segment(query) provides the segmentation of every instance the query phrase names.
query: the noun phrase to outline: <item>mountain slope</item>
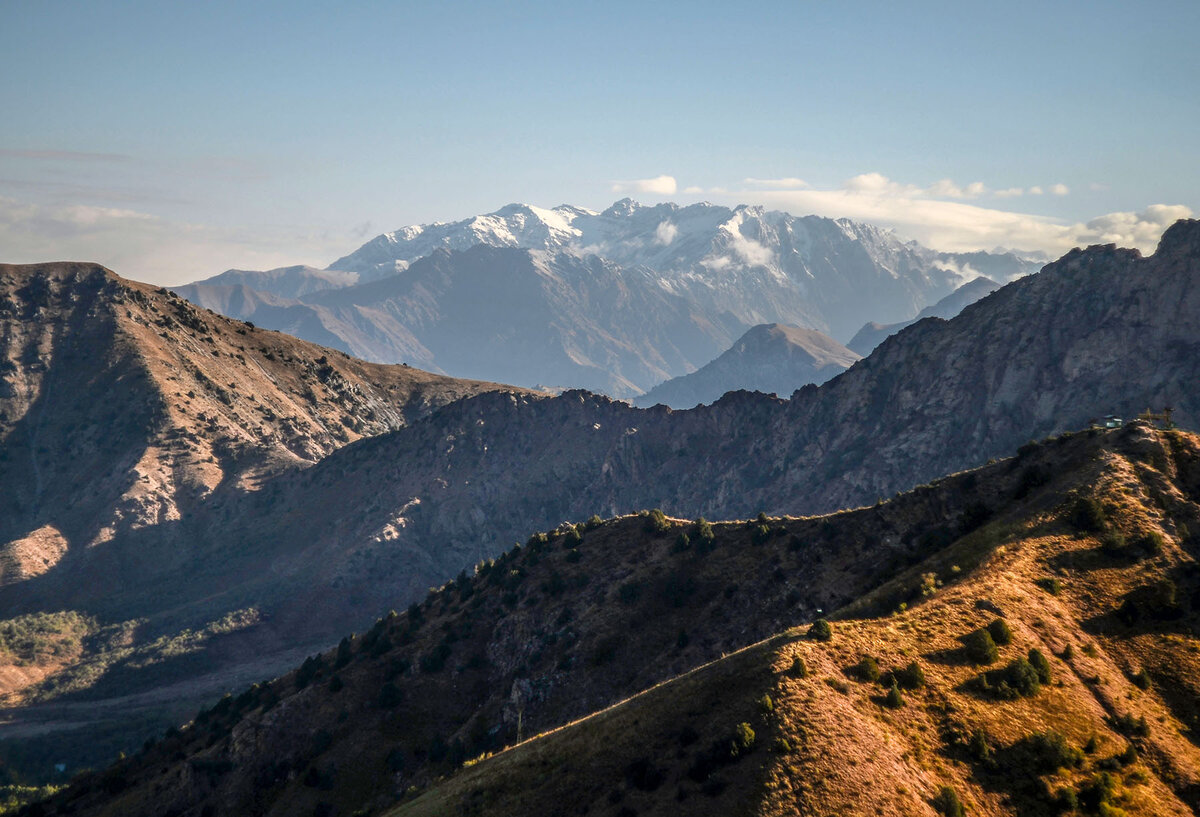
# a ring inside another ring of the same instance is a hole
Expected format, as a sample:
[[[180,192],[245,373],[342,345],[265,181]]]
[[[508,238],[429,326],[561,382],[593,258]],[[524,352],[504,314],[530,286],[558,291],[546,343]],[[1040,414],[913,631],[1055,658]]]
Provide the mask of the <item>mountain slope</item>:
[[[891,324],[882,324],[872,321],[863,326],[846,345],[860,356],[867,356],[887,337],[927,317],[934,317],[949,320],[956,316],[962,309],[998,289],[1000,285],[988,278],[980,277],[965,284],[936,303],[923,309],[913,319]]]
[[[764,324],[751,329],[728,350],[695,372],[665,381],[633,401],[636,406],[650,406],[660,403],[676,408],[687,408],[714,401],[727,392],[739,390],[757,391],[787,396],[804,385],[821,384],[844,371],[861,357],[830,338],[815,331],[775,324]]]
[[[405,367],[368,364],[282,334],[260,330],[199,309],[163,290],[122,279],[95,264],[0,265],[0,612],[6,637],[0,647],[0,695],[8,703],[73,694],[105,683],[115,698],[184,680],[186,688],[171,695],[193,703],[208,673],[210,686],[229,683],[223,672],[262,673],[288,664],[298,644],[324,641],[302,622],[270,621],[269,596],[254,598],[244,587],[264,580],[263,553],[276,543],[252,543],[215,561],[213,542],[221,543],[231,497],[267,501],[260,489],[282,474],[302,470],[347,443],[402,426],[455,399],[503,386],[451,379]],[[74,725],[118,710],[87,705],[65,718]]]
[[[187,727],[101,773],[84,777],[50,803],[78,814],[222,813],[509,814],[583,810],[689,813],[924,813],[941,787],[950,785],[977,815],[1049,813],[1039,778],[1086,795],[1092,775],[1108,769],[1118,783],[1109,800],[1135,814],[1186,814],[1200,802],[1200,751],[1194,741],[1200,645],[1190,631],[1200,607],[1195,531],[1200,523],[1200,442],[1192,435],[1138,428],[1070,435],[1025,448],[1020,457],[928,485],[871,508],[814,519],[771,519],[716,525],[710,542],[701,525],[648,516],[559,528],[459,579],[286,676],[224,700]],[[1048,677],[1010,699],[980,685],[983,671],[1000,670],[1034,648],[1049,659]],[[887,671],[918,664],[924,683],[905,686],[898,710],[883,706],[886,690],[855,668],[868,653]],[[1012,639],[989,665],[970,661],[962,637],[1002,616]],[[1077,749],[1094,736],[1095,747],[1055,778],[1031,735],[1052,730]],[[803,638],[801,625],[821,608],[839,608],[829,642]],[[475,755],[563,724],[567,726],[455,771]],[[1098,522],[1077,510],[1090,502],[1100,509]],[[1171,597],[1152,590],[1169,580]]]
[[[873,354],[825,385],[802,388],[790,401],[742,392],[690,411],[642,410],[587,393],[568,392],[555,399],[489,393],[453,404],[419,422],[332,455],[315,468],[278,482],[282,504],[269,517],[239,509],[225,533],[230,541],[260,542],[268,529],[290,541],[308,541],[312,553],[352,555],[391,576],[392,587],[414,593],[523,537],[526,531],[598,512],[609,516],[655,506],[680,516],[743,517],[757,513],[814,513],[869,503],[920,482],[1000,455],[1030,438],[1086,426],[1090,418],[1116,413],[1130,418],[1147,407],[1173,406],[1178,423],[1194,428],[1200,416],[1200,357],[1191,329],[1200,319],[1200,224],[1184,221],[1168,231],[1157,254],[1149,258],[1105,246],[1077,252],[967,308],[951,322],[930,318],[885,341]],[[352,512],[313,513],[334,490]]]

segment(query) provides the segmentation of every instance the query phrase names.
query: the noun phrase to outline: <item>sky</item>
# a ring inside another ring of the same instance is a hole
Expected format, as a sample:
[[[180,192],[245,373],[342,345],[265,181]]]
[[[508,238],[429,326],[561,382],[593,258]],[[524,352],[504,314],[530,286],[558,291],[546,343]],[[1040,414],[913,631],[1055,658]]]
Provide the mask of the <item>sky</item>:
[[[233,268],[260,269],[302,263],[323,267],[379,233],[410,224],[461,219],[515,202],[605,208],[615,200],[737,203],[872,222],[942,250],[1020,248],[1058,255],[1075,245],[1113,242],[1150,252],[1166,224],[1200,211],[1200,48],[1200,2],[869,2],[818,0],[779,2],[396,2],[77,2],[0,0],[0,261],[14,263],[68,259],[100,261],[128,278],[175,285]]]

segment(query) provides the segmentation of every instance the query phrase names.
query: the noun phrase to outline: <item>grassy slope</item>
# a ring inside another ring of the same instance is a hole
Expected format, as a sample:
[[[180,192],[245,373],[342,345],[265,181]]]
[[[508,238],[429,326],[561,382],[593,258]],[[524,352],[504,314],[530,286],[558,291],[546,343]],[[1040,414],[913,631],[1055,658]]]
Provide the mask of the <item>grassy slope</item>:
[[[388,814],[675,814],[932,814],[931,803],[943,785],[954,788],[970,814],[1054,814],[1045,791],[1080,790],[1106,767],[1118,782],[1111,804],[1130,814],[1187,815],[1199,804],[1200,763],[1194,707],[1200,691],[1200,641],[1194,636],[1195,610],[1180,610],[1181,618],[1143,616],[1131,626],[1112,614],[1135,589],[1189,572],[1195,543],[1177,540],[1197,511],[1182,476],[1162,456],[1169,449],[1195,463],[1195,438],[1179,435],[1123,454],[1103,452],[1074,476],[1077,489],[1093,490],[1107,508],[1108,532],[1123,531],[1127,541],[1153,529],[1164,536],[1161,554],[1138,560],[1137,551],[1108,553],[1101,548],[1102,531],[1082,536],[1051,514],[993,523],[1009,533],[1004,544],[990,551],[978,568],[905,611],[881,617],[838,620],[830,643],[808,640],[794,630],[629,700],[620,706],[525,743],[463,770]],[[1052,681],[1032,697],[1000,702],[971,688],[982,668],[964,659],[960,637],[996,619],[999,610],[1015,635],[993,667],[999,667],[1035,648],[1051,658]],[[688,776],[705,744],[680,745],[681,729],[721,733],[744,719],[761,736],[752,755],[715,773],[726,785],[706,786]],[[849,669],[868,653],[886,670],[918,660],[928,680],[926,688],[904,693],[904,707],[886,708],[883,687],[860,680]],[[1039,774],[1022,752],[1030,734],[1056,730],[1076,749],[1097,740],[1079,767]],[[642,758],[659,770],[662,781],[650,792],[642,791],[627,773]],[[1127,736],[1114,725],[1116,717],[1146,718],[1148,736]],[[975,758],[966,744],[975,731],[986,733],[993,760]],[[809,676],[795,679],[786,671],[798,654],[808,666]],[[1199,597],[1194,581],[1177,583],[1184,605]],[[1114,761],[1132,742],[1141,757],[1125,764]],[[1153,681],[1145,691],[1130,680],[1144,667]],[[1051,576],[1060,579],[1058,595],[1036,583]],[[769,715],[753,702],[765,693],[774,701]]]

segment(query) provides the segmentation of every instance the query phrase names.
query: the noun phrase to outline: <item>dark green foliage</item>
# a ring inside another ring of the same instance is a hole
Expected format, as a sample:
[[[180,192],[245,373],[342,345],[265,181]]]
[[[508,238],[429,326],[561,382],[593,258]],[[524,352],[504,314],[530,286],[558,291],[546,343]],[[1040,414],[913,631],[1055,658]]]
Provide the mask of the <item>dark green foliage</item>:
[[[822,641],[829,641],[832,637],[832,628],[829,622],[825,619],[821,618],[814,621],[808,631],[808,637],[815,640]]]
[[[983,730],[975,730],[968,741],[966,747],[967,754],[976,761],[985,763],[991,759],[992,755],[992,750],[988,736]]]
[[[890,671],[883,676],[882,683],[889,686],[894,684],[905,690],[915,690],[925,686],[926,680],[924,673],[918,662],[912,661],[903,668]]]
[[[690,642],[690,638],[688,634],[685,630],[680,630],[679,634],[676,640],[676,647],[679,649],[683,649],[687,647]]]
[[[1131,677],[1131,681],[1133,684],[1141,689],[1145,690],[1149,688],[1151,684],[1151,680],[1148,674],[1143,667],[1140,671]]]
[[[1076,811],[1079,806],[1078,798],[1074,790],[1066,787],[1062,787],[1056,792],[1055,797],[1054,805],[1060,813],[1071,813]]]
[[[1123,752],[1118,755],[1117,759],[1122,766],[1130,765],[1138,760],[1139,756],[1137,749],[1133,744],[1128,744]]]
[[[303,689],[310,683],[323,667],[323,662],[320,655],[308,657],[297,671],[295,677],[295,684],[297,689]]]
[[[864,655],[859,662],[850,669],[851,674],[863,681],[868,682],[876,682],[880,680],[881,674],[878,664],[875,658],[869,655]]]
[[[1000,646],[1006,646],[1012,642],[1012,633],[1006,622],[1002,618],[997,618],[988,624],[986,628],[995,645]]]
[[[1045,732],[1032,734],[1020,741],[1015,748],[1027,759],[1030,771],[1038,775],[1054,773],[1063,768],[1070,769],[1082,766],[1084,755],[1080,750],[1071,746],[1060,733],[1052,730]]]
[[[961,536],[980,528],[992,516],[992,511],[986,504],[976,501],[967,506],[960,515],[958,522],[958,531]]]
[[[583,538],[579,531],[573,528],[568,531],[564,538],[563,547],[567,549],[577,548],[582,542]]]
[[[451,652],[450,646],[443,641],[432,650],[421,657],[419,661],[419,665],[421,672],[431,674],[439,672],[444,668],[446,659],[448,658]]]
[[[634,761],[625,768],[625,783],[631,788],[648,792],[656,790],[666,779],[666,772],[652,764],[649,758],[643,757]]]
[[[603,521],[598,514],[593,514],[585,523],[585,529],[589,531],[599,527],[603,524]]]
[[[1041,682],[1038,670],[1025,658],[1017,658],[1002,669],[985,672],[975,680],[975,687],[981,692],[1001,700],[1014,700],[1020,697],[1030,697],[1040,692]]]
[[[565,559],[569,563],[576,563],[581,561],[582,555],[580,550],[576,549],[572,549],[567,552]]]
[[[1031,648],[1028,654],[1028,661],[1035,671],[1039,682],[1044,685],[1050,683],[1052,678],[1051,666],[1048,660],[1042,652],[1036,648]]]
[[[756,740],[756,735],[754,731],[748,723],[742,722],[735,727],[730,744],[730,756],[736,758],[744,755],[750,752],[754,747]]]
[[[381,709],[389,709],[393,708],[403,701],[403,694],[395,683],[389,681],[381,686],[378,704]]]
[[[1138,537],[1134,544],[1137,548],[1147,555],[1152,556],[1157,555],[1162,552],[1165,545],[1165,540],[1162,534],[1156,530],[1149,530]]]
[[[677,553],[685,551],[691,547],[690,538],[686,532],[681,532],[672,546],[672,552]]]
[[[1109,803],[1116,791],[1116,780],[1109,772],[1101,772],[1088,781],[1080,788],[1078,796],[1078,804],[1085,812],[1096,813],[1100,811],[1101,805]]]
[[[334,675],[329,679],[328,688],[331,693],[336,693],[341,691],[344,687],[344,683],[338,675]]]
[[[807,676],[808,671],[804,661],[799,655],[795,655],[787,671],[788,675],[795,678],[803,678]]]
[[[898,686],[892,685],[884,699],[884,705],[892,709],[898,709],[904,706],[905,702]]]
[[[765,715],[771,714],[774,710],[774,702],[768,694],[764,694],[761,698],[758,699],[757,703],[761,712]]]
[[[698,547],[698,551],[703,554],[711,550],[715,537],[711,524],[701,516],[694,524],[693,537]]]
[[[1092,735],[1084,745],[1082,750],[1087,754],[1094,754],[1098,748],[1098,741],[1096,736]]]
[[[1098,532],[1104,529],[1106,522],[1106,517],[1100,503],[1093,497],[1088,496],[1078,498],[1070,510],[1068,520],[1074,527],[1083,532]]]
[[[670,603],[672,607],[680,608],[686,605],[695,592],[696,588],[696,583],[693,577],[681,571],[677,571],[670,574],[665,580],[662,593],[664,599]]]
[[[1031,465],[1023,470],[1013,497],[1020,500],[1037,488],[1046,484],[1050,481],[1051,475],[1045,467],[1040,465]]]
[[[936,812],[944,817],[963,817],[965,812],[954,789],[948,786],[943,786],[932,800],[931,805]]]
[[[962,640],[966,657],[975,664],[984,665],[994,663],[999,657],[999,652],[991,635],[987,629],[980,628],[967,634]]]
[[[1123,534],[1115,530],[1108,530],[1103,533],[1100,538],[1102,551],[1111,556],[1122,556],[1126,554],[1126,540]]]
[[[1128,737],[1146,737],[1149,733],[1149,728],[1145,717],[1134,718],[1131,714],[1128,713],[1113,717],[1111,721],[1115,730]]]
[[[335,668],[341,668],[347,665],[353,659],[353,647],[349,637],[343,637],[338,646],[335,664]]]
[[[771,537],[771,528],[766,524],[758,524],[754,526],[752,533],[752,542],[756,545],[761,545],[766,543]]]
[[[1051,594],[1056,596],[1060,594],[1062,588],[1059,579],[1052,577],[1044,577],[1036,580],[1035,583],[1037,586]]]
[[[665,515],[660,509],[655,508],[648,512],[644,526],[644,530],[648,533],[659,535],[669,530],[670,524]]]

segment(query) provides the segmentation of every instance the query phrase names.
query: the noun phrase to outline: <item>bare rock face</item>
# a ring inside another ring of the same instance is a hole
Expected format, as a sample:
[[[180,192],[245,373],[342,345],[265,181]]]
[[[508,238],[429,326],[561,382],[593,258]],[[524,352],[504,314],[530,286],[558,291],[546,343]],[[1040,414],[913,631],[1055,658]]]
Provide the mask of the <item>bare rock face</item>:
[[[751,329],[723,354],[693,373],[666,381],[633,401],[635,405],[646,407],[661,403],[680,410],[715,401],[728,391],[744,390],[789,396],[802,386],[823,383],[844,371],[862,357],[828,336],[812,330],[778,324],[764,324]]]

